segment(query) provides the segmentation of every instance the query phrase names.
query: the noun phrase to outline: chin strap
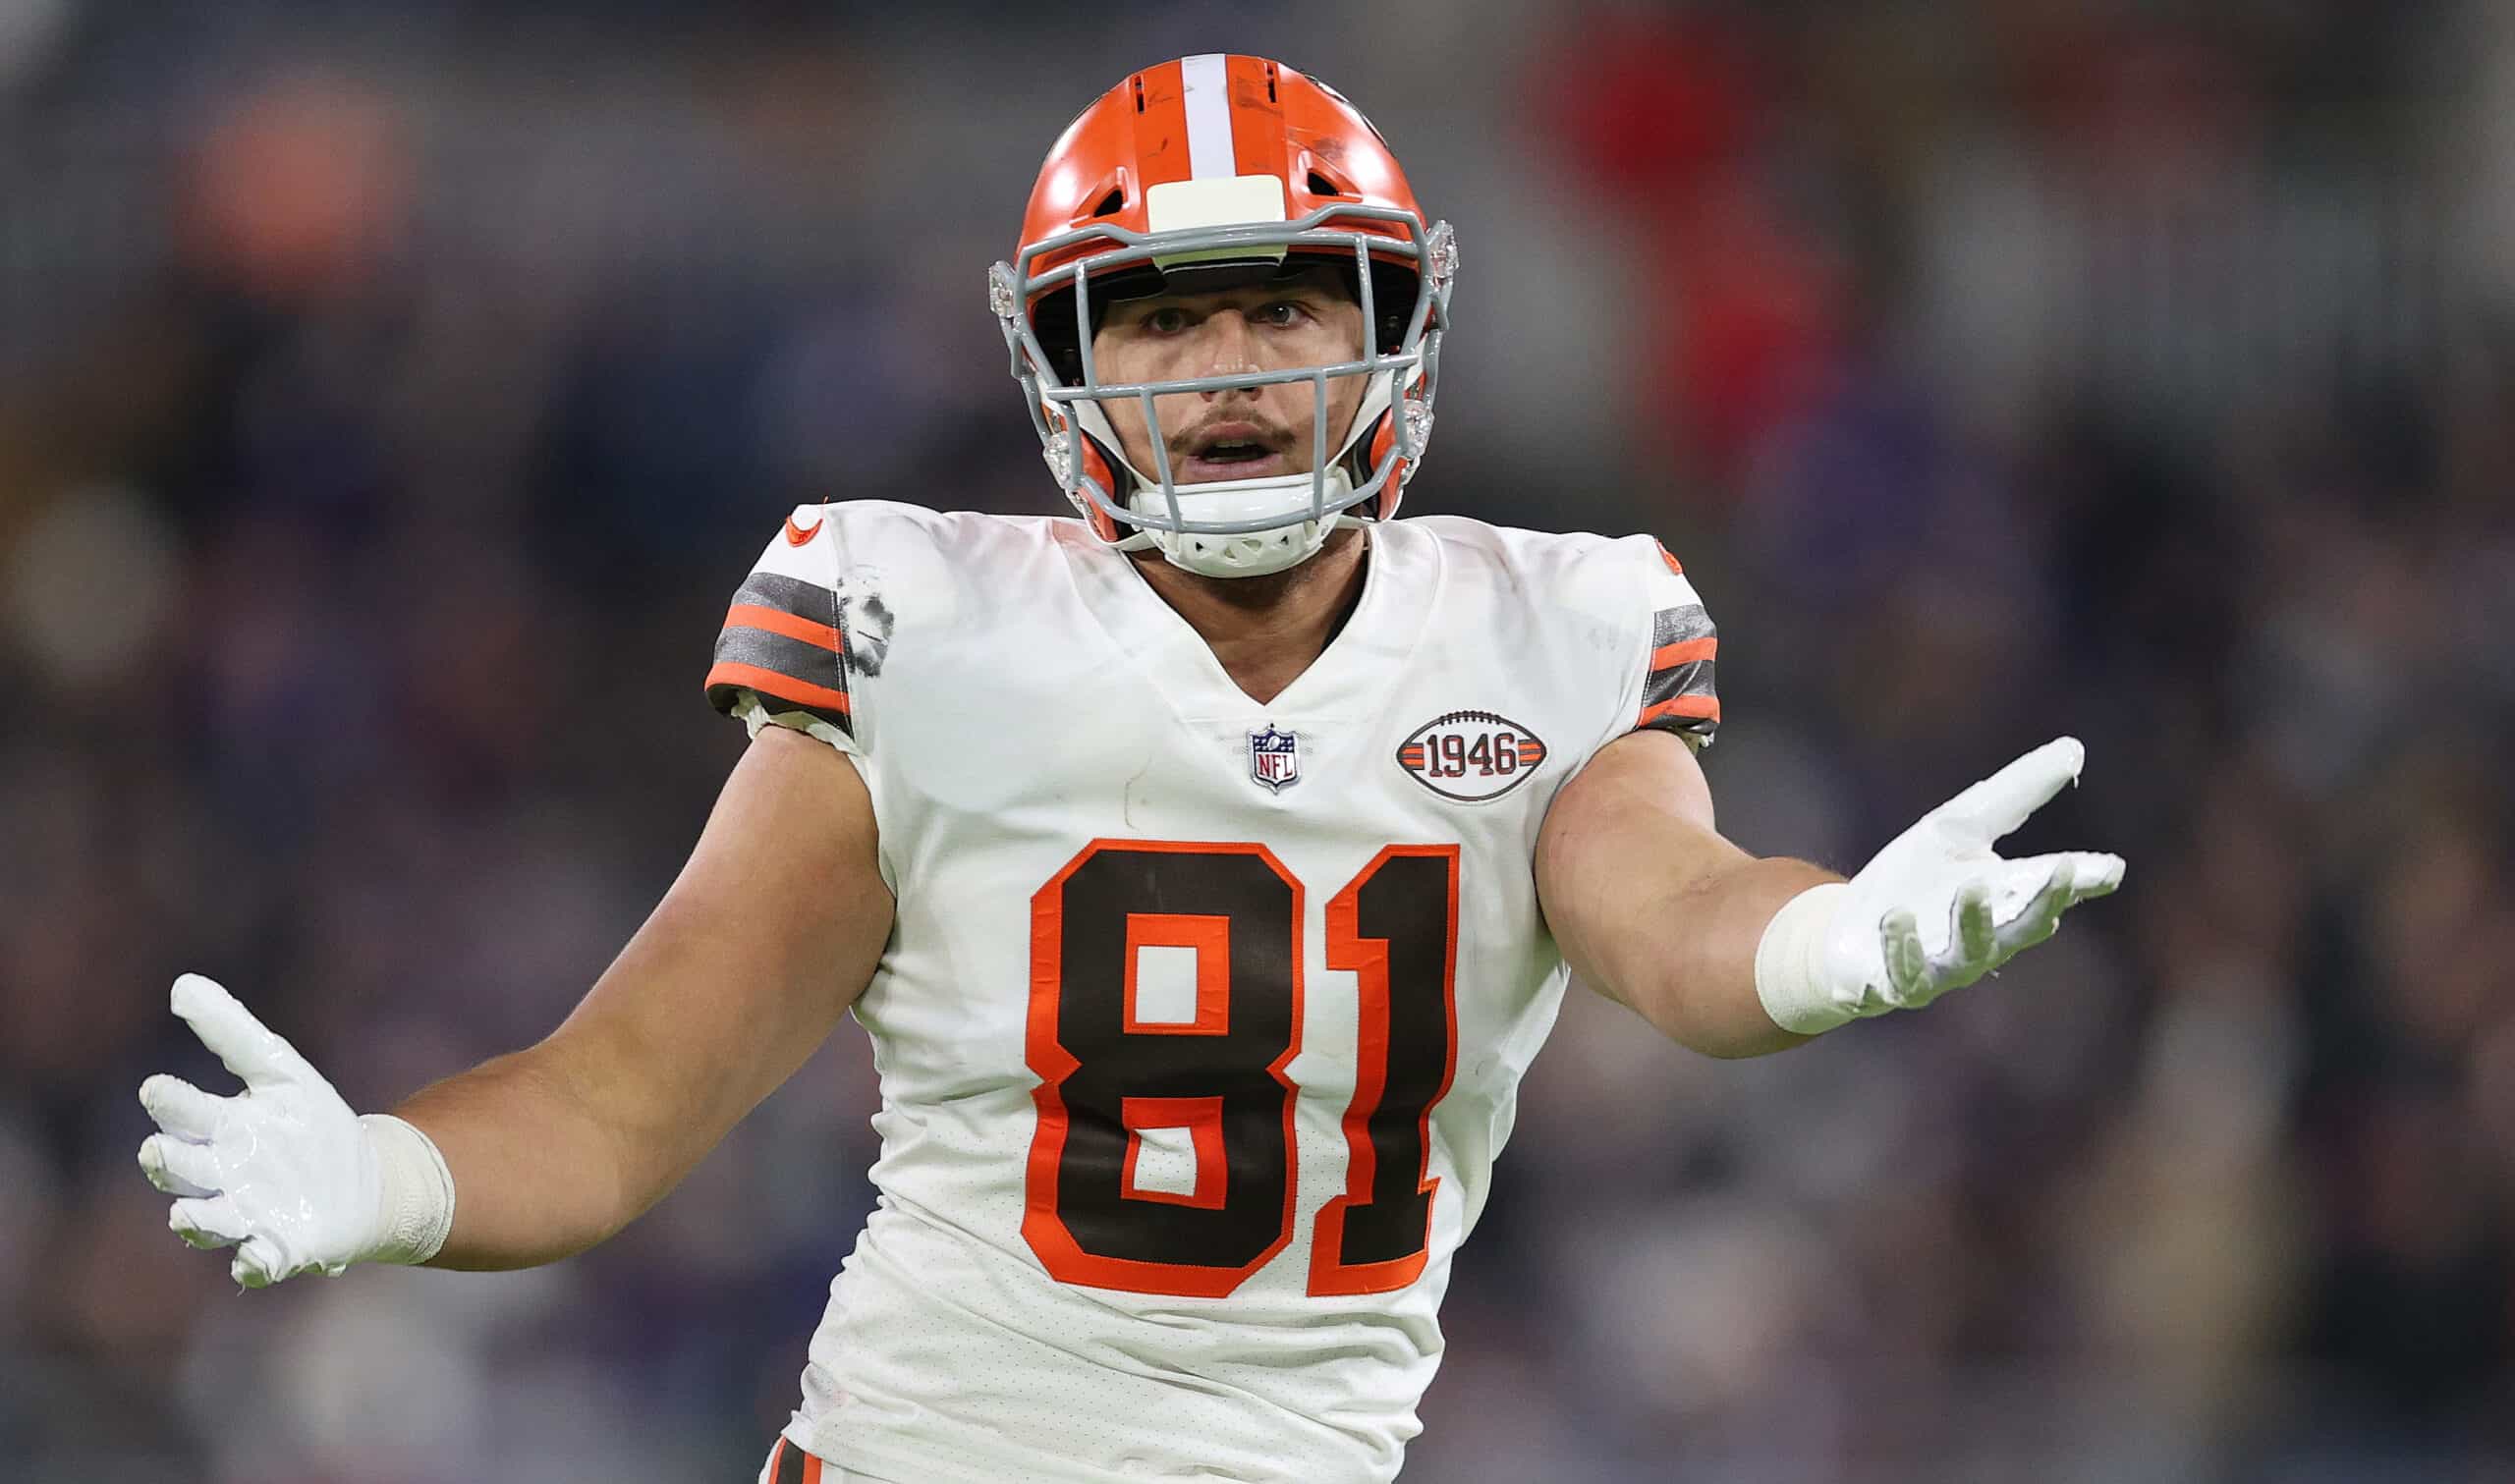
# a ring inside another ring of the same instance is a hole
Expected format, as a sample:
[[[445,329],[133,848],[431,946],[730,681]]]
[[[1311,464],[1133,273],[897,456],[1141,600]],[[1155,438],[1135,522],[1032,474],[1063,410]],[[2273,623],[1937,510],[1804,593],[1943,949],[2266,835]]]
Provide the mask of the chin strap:
[[[1141,534],[1174,566],[1208,577],[1225,577],[1268,575],[1297,565],[1317,552],[1336,523],[1336,512],[1315,519],[1308,514],[1313,489],[1310,474],[1259,479],[1212,482],[1183,487],[1178,492],[1179,511],[1184,519],[1225,523],[1269,520],[1288,514],[1292,518],[1256,529],[1231,534],[1141,528]],[[1157,492],[1139,485],[1130,504],[1149,515],[1168,508]],[[1342,466],[1329,468],[1325,492],[1330,505],[1351,490]]]
[[[1265,480],[1220,481],[1177,487],[1180,515],[1193,521],[1195,506],[1225,506],[1202,516],[1207,520],[1255,519],[1273,514],[1258,497],[1279,491],[1288,497],[1283,524],[1241,533],[1217,534],[1132,527],[1078,497],[1095,535],[1121,552],[1159,549],[1173,566],[1211,577],[1260,576],[1282,571],[1313,556],[1333,529],[1381,518],[1394,510],[1401,466],[1363,515],[1337,509],[1321,520],[1308,516],[1313,482],[1309,473]],[[1329,457],[1324,503],[1334,507],[1394,446],[1393,372],[1373,373],[1341,443]],[[1113,492],[1124,486],[1123,505],[1141,514],[1166,516],[1170,508],[1156,481],[1128,461],[1103,408],[1088,400],[1067,404],[1083,434],[1083,467],[1075,472]],[[1235,515],[1229,507],[1260,506]]]

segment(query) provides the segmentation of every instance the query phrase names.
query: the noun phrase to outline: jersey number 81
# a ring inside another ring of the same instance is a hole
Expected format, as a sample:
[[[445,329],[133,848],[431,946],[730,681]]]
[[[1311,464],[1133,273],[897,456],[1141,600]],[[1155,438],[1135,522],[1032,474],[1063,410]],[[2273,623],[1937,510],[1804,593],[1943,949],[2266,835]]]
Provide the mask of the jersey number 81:
[[[1291,1241],[1296,1204],[1295,1085],[1285,1072],[1301,1049],[1304,886],[1261,845],[1097,840],[1034,895],[1027,1062],[1042,1081],[1034,1094],[1039,1121],[1029,1156],[1024,1239],[1061,1282],[1143,1292],[1216,1297],[1228,1294]],[[1424,1271],[1436,1180],[1427,1176],[1429,1111],[1448,1090],[1454,1071],[1458,847],[1388,846],[1327,903],[1327,967],[1357,973],[1360,1017],[1355,1093],[1342,1121],[1350,1154],[1346,1189],[1317,1214],[1308,1292],[1327,1296],[1401,1290]],[[1193,1019],[1148,1022],[1138,1017],[1136,967],[1144,947],[1192,948],[1197,965]],[[1151,1191],[1135,1186],[1140,1128],[1188,1128],[1198,1169],[1191,1191]]]

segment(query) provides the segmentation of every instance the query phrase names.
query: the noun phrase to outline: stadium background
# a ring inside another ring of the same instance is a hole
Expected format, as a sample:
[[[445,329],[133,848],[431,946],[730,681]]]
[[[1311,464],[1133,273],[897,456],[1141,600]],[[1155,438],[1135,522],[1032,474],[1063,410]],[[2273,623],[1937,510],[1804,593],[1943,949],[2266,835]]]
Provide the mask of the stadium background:
[[[1130,68],[1192,50],[1256,49],[1319,72],[1370,111],[1465,247],[1438,436],[1410,504],[1547,527],[1655,530],[1685,559],[1721,624],[1727,726],[1706,766],[1738,840],[1850,866],[1946,792],[2062,730],[2089,740],[2091,771],[2024,839],[2126,853],[2130,883],[1990,986],[1764,1063],[1696,1060],[1579,995],[1533,1076],[1487,1221],[1462,1255],[1412,1479],[1446,1480],[2475,1480],[2515,1470],[2515,831],[2505,780],[2515,704],[2515,12],[2490,0],[1793,4],[774,4],[0,0],[0,1480],[374,1483],[745,1479],[785,1412],[825,1284],[866,1206],[872,1084],[852,1027],[651,1217],[591,1256],[523,1276],[370,1273],[247,1296],[172,1238],[133,1161],[145,1072],[215,1072],[164,1013],[175,971],[219,974],[369,1108],[552,1025],[666,884],[741,742],[697,689],[724,598],[791,502],[862,495],[1024,512],[1054,503],[981,297],[1042,149],[1079,105]]]

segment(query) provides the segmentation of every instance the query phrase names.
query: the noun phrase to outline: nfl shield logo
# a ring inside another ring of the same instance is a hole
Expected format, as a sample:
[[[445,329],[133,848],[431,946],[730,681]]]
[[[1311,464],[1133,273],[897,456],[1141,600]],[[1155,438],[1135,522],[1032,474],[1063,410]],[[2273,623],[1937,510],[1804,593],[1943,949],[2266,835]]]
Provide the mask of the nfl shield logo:
[[[1299,781],[1300,763],[1297,734],[1277,729],[1270,724],[1263,729],[1249,733],[1249,750],[1251,775],[1256,782],[1277,793]]]

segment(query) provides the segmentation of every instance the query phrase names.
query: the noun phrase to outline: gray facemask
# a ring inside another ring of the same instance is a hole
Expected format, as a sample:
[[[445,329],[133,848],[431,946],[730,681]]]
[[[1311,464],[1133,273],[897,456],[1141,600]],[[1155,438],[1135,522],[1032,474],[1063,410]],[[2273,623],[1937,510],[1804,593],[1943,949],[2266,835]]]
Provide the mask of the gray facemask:
[[[1110,224],[1082,228],[1024,247],[1016,261],[991,267],[988,294],[1051,472],[1086,519],[1121,550],[1159,549],[1172,564],[1215,577],[1282,571],[1314,553],[1337,524],[1360,522],[1395,509],[1397,491],[1419,467],[1430,430],[1439,353],[1457,256],[1453,230],[1397,208],[1338,203],[1294,221],[1267,220],[1247,205],[1252,188],[1269,177],[1192,184],[1238,190],[1210,203],[1187,202],[1194,225],[1142,233]],[[1297,253],[1301,262],[1349,263],[1365,328],[1363,355],[1353,362],[1136,383],[1103,383],[1093,363],[1094,299],[1104,306],[1122,285],[1240,269],[1279,269]],[[1313,392],[1311,470],[1271,477],[1179,484],[1154,399],[1172,394],[1222,392],[1307,381]],[[1126,459],[1103,403],[1135,398],[1143,410],[1156,467],[1139,470]],[[1344,376],[1366,378],[1364,396],[1340,443],[1329,444],[1329,384]],[[1382,308],[1373,266],[1411,276],[1414,302],[1398,324]],[[1063,357],[1053,354],[1032,322],[1031,305],[1061,316],[1071,307],[1075,344]],[[1401,227],[1406,241],[1330,223],[1364,221]],[[1090,250],[1039,272],[1039,260],[1071,254],[1080,247]]]

